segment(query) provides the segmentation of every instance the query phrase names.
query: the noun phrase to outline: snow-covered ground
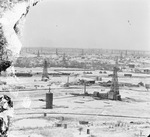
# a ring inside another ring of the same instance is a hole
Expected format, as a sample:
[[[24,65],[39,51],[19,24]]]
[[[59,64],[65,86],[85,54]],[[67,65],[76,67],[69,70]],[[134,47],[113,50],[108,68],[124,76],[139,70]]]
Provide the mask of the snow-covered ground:
[[[41,80],[41,76],[35,77],[30,77],[22,78],[20,77],[16,79],[5,78],[1,78],[2,81],[6,81],[8,84],[23,85],[29,89],[24,91],[14,90],[13,89],[8,92],[0,92],[0,94],[6,94],[10,96],[14,102],[15,115],[12,119],[12,124],[9,131],[10,137],[63,137],[128,137],[147,137],[150,133],[150,92],[143,87],[120,87],[120,93],[123,101],[102,100],[87,96],[74,96],[69,93],[84,93],[84,89],[82,85],[78,86],[73,85],[68,88],[62,87],[59,86],[59,83],[67,83],[67,76],[57,77],[50,77],[50,81],[45,82]],[[56,83],[51,90],[54,96],[53,101],[53,109],[46,109],[46,103],[45,101],[49,86],[48,86],[51,81]],[[138,75],[140,76],[137,78],[119,78],[119,82],[126,82],[133,83],[144,82],[149,81],[149,78]],[[98,86],[87,86],[87,92],[92,94],[95,91],[101,92],[105,92],[109,91],[109,87],[107,88],[103,87],[96,85]],[[87,121],[90,123],[87,125],[79,124],[79,121]],[[104,81],[111,80],[111,77],[102,77]],[[75,81],[76,77],[69,77],[70,82]],[[87,134],[87,129],[90,129],[90,134]],[[57,124],[61,124],[61,128],[56,126]],[[83,128],[80,135],[79,128]],[[38,85],[40,87],[35,88],[34,85]],[[64,128],[64,124],[67,124],[67,128]],[[92,74],[95,75],[99,73],[96,72]],[[43,116],[45,112],[46,116]]]

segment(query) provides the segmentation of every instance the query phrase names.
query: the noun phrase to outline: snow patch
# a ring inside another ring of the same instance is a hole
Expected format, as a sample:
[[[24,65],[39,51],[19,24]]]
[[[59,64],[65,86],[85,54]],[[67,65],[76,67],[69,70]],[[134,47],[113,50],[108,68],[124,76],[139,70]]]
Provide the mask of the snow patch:
[[[47,120],[41,119],[22,119],[24,120],[20,120],[14,123],[15,126],[21,128],[21,127],[28,128],[30,127],[31,128],[43,127],[48,126],[52,126],[53,122],[48,122]]]

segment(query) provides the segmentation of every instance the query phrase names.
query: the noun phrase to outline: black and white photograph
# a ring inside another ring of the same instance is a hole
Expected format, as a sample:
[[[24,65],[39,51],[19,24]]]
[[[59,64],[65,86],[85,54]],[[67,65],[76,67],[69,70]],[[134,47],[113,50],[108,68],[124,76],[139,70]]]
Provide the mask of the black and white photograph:
[[[150,137],[150,0],[0,0],[0,137]]]

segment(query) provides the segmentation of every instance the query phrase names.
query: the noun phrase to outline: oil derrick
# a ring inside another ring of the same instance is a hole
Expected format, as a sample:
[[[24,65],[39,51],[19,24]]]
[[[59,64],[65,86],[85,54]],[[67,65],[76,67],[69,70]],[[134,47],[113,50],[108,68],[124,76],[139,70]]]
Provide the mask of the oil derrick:
[[[37,57],[40,57],[40,53],[38,49]]]
[[[63,55],[63,66],[66,67],[67,66],[66,57],[65,52]]]
[[[123,53],[121,51],[120,56],[120,60],[124,59],[123,58]]]
[[[126,57],[128,55],[128,51],[126,49]]]
[[[58,55],[58,49],[56,47],[56,55]]]
[[[113,71],[112,82],[110,91],[108,93],[108,99],[117,100],[121,100],[121,95],[120,97],[119,90],[118,77],[117,73],[119,69],[118,66],[118,58],[117,58],[115,66],[114,65]]]
[[[41,46],[40,53],[43,53],[43,48]]]
[[[48,69],[48,64],[46,60],[44,60],[44,65],[43,69],[42,80],[47,79],[49,79],[48,72],[47,67]]]
[[[26,49],[26,53],[28,53],[28,49],[26,47],[25,51]]]
[[[81,55],[84,56],[84,49],[82,49]]]

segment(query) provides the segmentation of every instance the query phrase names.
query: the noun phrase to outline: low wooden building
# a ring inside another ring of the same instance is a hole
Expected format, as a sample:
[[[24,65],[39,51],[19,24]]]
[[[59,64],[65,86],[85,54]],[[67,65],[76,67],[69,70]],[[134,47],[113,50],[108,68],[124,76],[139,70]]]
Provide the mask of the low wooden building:
[[[124,74],[125,77],[132,77],[132,74]]]

